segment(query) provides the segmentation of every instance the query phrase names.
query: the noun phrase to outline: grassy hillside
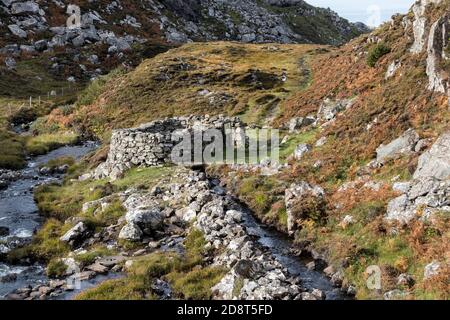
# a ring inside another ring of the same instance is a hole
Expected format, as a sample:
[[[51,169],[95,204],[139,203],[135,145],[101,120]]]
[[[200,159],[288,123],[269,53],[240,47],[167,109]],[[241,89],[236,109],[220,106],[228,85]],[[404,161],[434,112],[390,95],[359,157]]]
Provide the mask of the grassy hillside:
[[[309,82],[309,59],[317,53],[328,49],[324,47],[309,45],[245,45],[237,43],[219,43],[189,44],[147,60],[130,73],[124,74],[118,73],[105,83],[94,83],[78,101],[77,120],[85,127],[100,135],[111,128],[134,126],[158,118],[170,116],[192,114],[220,114],[241,115],[244,120],[250,123],[262,123],[279,114],[281,104],[290,94],[305,87]]]
[[[347,283],[356,284],[359,299],[382,299],[382,292],[371,291],[366,288],[366,268],[371,265],[379,265],[383,272],[383,291],[405,288],[396,284],[396,277],[403,273],[411,274],[416,281],[407,298],[424,299],[448,299],[448,270],[442,273],[440,277],[426,280],[423,275],[424,266],[435,260],[441,260],[448,254],[449,226],[448,214],[438,215],[434,223],[416,222],[393,233],[383,218],[388,202],[398,195],[391,187],[393,182],[410,180],[417,165],[417,154],[390,161],[380,168],[370,171],[366,166],[375,156],[375,150],[380,144],[392,141],[409,128],[414,128],[421,137],[433,140],[450,129],[450,115],[447,96],[426,90],[428,79],[426,72],[426,52],[415,56],[409,53],[413,38],[406,37],[401,22],[402,17],[397,17],[393,24],[385,24],[369,37],[377,39],[375,44],[365,35],[338,49],[316,56],[310,61],[311,71],[311,85],[294,93],[287,100],[275,123],[281,127],[294,117],[316,115],[324,99],[338,100],[345,98],[354,98],[353,106],[339,115],[334,121],[321,128],[307,127],[289,137],[294,144],[282,148],[293,151],[296,143],[306,142],[314,145],[321,137],[326,137],[326,144],[316,147],[300,161],[291,161],[291,167],[273,178],[248,174],[229,175],[228,169],[215,168],[211,173],[224,177],[237,195],[252,208],[263,221],[286,232],[286,210],[284,206],[284,191],[292,183],[303,181],[321,185],[328,192],[326,211],[321,210],[313,203],[306,204],[311,216],[305,220],[295,236],[301,248],[307,243],[326,256],[336,267],[344,269]],[[400,61],[401,66],[390,79],[385,76],[388,66],[395,61]],[[341,222],[346,215],[354,217],[357,223],[349,227],[342,226]],[[430,10],[430,16],[442,13],[448,3]],[[379,188],[374,190],[364,186],[364,180],[376,183]],[[349,189],[340,189],[344,184],[356,181]],[[316,219],[318,212],[322,219]]]

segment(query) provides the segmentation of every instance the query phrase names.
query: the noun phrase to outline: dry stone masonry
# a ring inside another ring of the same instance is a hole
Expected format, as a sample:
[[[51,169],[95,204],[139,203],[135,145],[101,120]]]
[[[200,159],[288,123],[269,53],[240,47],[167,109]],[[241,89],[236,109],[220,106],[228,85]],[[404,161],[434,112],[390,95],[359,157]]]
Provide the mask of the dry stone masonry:
[[[95,171],[94,176],[97,178],[104,178],[108,177],[114,180],[118,178],[127,170],[133,167],[139,166],[148,167],[162,165],[171,161],[171,153],[174,147],[179,143],[177,137],[197,131],[205,131],[209,129],[218,129],[224,131],[225,128],[238,129],[243,127],[242,122],[236,117],[212,116],[191,116],[189,117],[183,117],[169,118],[162,120],[157,120],[133,129],[114,130],[112,134],[110,149],[107,161],[99,166]]]

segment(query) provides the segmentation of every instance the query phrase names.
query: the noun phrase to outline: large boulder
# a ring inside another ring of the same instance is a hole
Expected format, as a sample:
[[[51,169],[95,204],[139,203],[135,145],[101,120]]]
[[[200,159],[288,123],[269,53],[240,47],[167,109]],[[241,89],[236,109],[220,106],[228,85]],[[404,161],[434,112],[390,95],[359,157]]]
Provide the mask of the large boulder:
[[[402,188],[396,190],[404,193],[403,194],[389,202],[387,209],[386,220],[395,221],[406,224],[418,217],[420,212],[422,219],[431,219],[435,212],[450,212],[450,132],[447,132],[438,138],[429,151],[426,152],[420,156],[417,169],[413,176],[414,180],[407,184]]]
[[[119,235],[119,239],[122,239],[132,241],[138,241],[145,235],[152,235],[154,232],[162,227],[164,218],[161,212],[159,207],[153,206],[155,207],[142,208],[138,208],[130,210],[126,213],[125,218],[127,223],[122,229]]]
[[[63,235],[60,239],[60,241],[68,243],[73,246],[74,246],[79,243],[83,240],[85,239],[89,232],[88,228],[84,222],[80,222],[77,224]]]
[[[444,180],[450,178],[450,132],[448,132],[439,137],[438,139],[434,144],[429,151],[426,152],[419,158],[417,170],[414,174],[414,179],[418,179],[430,177],[433,177],[439,180]]]
[[[377,155],[377,162],[382,164],[386,162],[391,159],[394,159],[400,156],[410,154],[414,152],[415,146],[419,140],[419,135],[412,129],[410,129],[405,132],[398,138],[391,142],[386,145],[381,145],[376,149]]]
[[[134,241],[133,242],[141,240],[143,233],[142,231],[137,225],[128,223],[121,230],[119,234],[119,239],[130,241]]]
[[[153,207],[154,208],[142,209],[138,209],[131,211],[127,212],[125,218],[128,223],[135,224],[139,226],[144,229],[156,230],[160,227],[163,221],[163,217],[159,208]]]
[[[318,115],[317,116],[319,120],[327,121],[331,121],[335,118],[337,114],[349,108],[353,105],[354,100],[352,99],[333,100],[326,98],[322,103],[318,111]]]

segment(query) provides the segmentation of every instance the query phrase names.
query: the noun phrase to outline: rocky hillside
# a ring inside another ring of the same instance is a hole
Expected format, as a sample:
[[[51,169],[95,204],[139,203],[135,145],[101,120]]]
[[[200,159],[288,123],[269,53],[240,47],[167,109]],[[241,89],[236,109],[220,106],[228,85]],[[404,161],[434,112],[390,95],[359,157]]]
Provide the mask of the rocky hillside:
[[[68,175],[62,183],[40,186],[35,193],[35,199],[42,215],[49,219],[28,245],[8,252],[4,259],[11,263],[33,260],[46,263],[49,277],[60,279],[37,288],[17,290],[10,298],[43,298],[63,294],[67,287],[68,268],[75,265],[76,276],[88,279],[97,275],[123,271],[127,277],[109,281],[80,295],[79,299],[207,299],[216,298],[321,299],[354,296],[358,299],[449,299],[450,125],[450,0],[422,0],[416,2],[408,14],[398,15],[369,34],[362,35],[339,47],[314,44],[248,44],[233,42],[188,43],[145,60],[135,69],[124,67],[94,81],[76,98],[76,103],[68,108],[59,107],[32,124],[34,132],[60,136],[61,132],[76,131],[100,138],[104,145],[94,154],[66,168]],[[197,35],[207,39],[219,39],[228,32],[229,39],[248,41],[273,41],[273,33],[261,24],[253,31],[234,33],[229,31],[227,21],[249,21],[262,10],[285,22],[285,43],[298,38],[292,7],[309,8],[301,1],[165,1],[150,7],[157,17],[166,16],[159,31],[161,39],[195,40]],[[198,172],[171,165],[167,154],[173,146],[167,137],[197,128],[222,128],[226,122],[240,128],[270,127],[279,128],[282,137],[279,162],[265,160],[256,165],[210,165]],[[291,237],[287,245],[272,245],[275,241],[259,223],[271,226]],[[293,274],[287,266],[299,256],[308,258],[308,274]],[[202,27],[209,21],[216,19],[226,24],[217,29]],[[303,12],[314,14],[328,12],[310,9]],[[43,172],[51,172],[55,164],[49,163]],[[207,2],[212,9],[204,12],[201,5]],[[316,279],[310,287],[302,278]],[[371,286],[373,276],[378,277],[379,285]],[[118,44],[105,43],[106,52]],[[228,8],[220,14],[215,8]],[[255,21],[274,21],[260,17]]]
[[[75,122],[103,132],[115,127],[124,127],[165,116],[190,113],[226,113],[239,116],[249,124],[272,125],[281,129],[284,137],[281,149],[282,166],[274,166],[271,176],[257,174],[262,166],[251,168],[210,167],[209,174],[222,178],[222,183],[251,208],[262,221],[288,233],[295,238],[300,252],[310,251],[317,260],[309,268],[321,270],[321,261],[327,261],[333,266],[326,271],[344,287],[356,289],[358,298],[447,298],[448,256],[448,181],[450,164],[448,150],[449,114],[449,1],[418,1],[409,14],[393,16],[392,20],[371,33],[360,37],[339,48],[292,46],[250,46],[214,43],[203,47],[203,55],[196,54],[197,45],[188,45],[147,61],[134,71],[110,80],[98,97],[80,107],[74,116]],[[366,285],[366,268],[375,265],[381,269],[383,288],[377,291],[370,291]],[[228,100],[205,99],[214,96],[219,92],[231,92]],[[275,56],[281,65],[257,64],[265,59],[271,62]],[[240,60],[250,51],[255,60]],[[168,108],[152,107],[155,100],[157,106],[162,100]],[[128,111],[131,117],[122,118],[114,116]],[[148,94],[157,99],[150,101],[141,98]],[[278,98],[275,108],[271,108],[274,96]],[[290,52],[283,60],[283,52]],[[158,86],[152,83],[158,78]]]
[[[166,50],[170,46],[193,41],[201,41],[233,40],[249,43],[307,43],[340,44],[368,30],[364,25],[350,23],[332,11],[313,7],[302,1],[257,1],[253,0],[235,1],[190,0],[150,1],[75,1],[70,4],[79,6],[80,12],[64,3],[57,1],[27,1],[5,0],[0,2],[0,57],[2,68],[1,72],[11,77],[8,73],[20,68],[20,61],[32,57],[39,57],[48,62],[46,68],[52,76],[59,76],[58,80],[67,80],[71,82],[88,80],[108,72],[114,67],[122,63],[133,66],[138,64],[142,58],[147,58]],[[8,94],[8,88],[0,88],[2,94]]]
[[[115,74],[106,82],[95,82],[82,93],[77,103],[78,107],[76,112],[68,116],[69,120],[100,136],[114,128],[135,126],[147,121],[169,116],[197,114],[207,114],[216,115],[222,113],[238,115],[246,122],[262,124],[279,115],[281,102],[292,93],[307,85],[310,78],[308,59],[325,49],[316,45],[283,45],[243,44],[224,42],[216,42],[205,44],[188,44],[145,61],[132,72]],[[62,117],[57,117],[56,110],[49,119],[59,121]]]

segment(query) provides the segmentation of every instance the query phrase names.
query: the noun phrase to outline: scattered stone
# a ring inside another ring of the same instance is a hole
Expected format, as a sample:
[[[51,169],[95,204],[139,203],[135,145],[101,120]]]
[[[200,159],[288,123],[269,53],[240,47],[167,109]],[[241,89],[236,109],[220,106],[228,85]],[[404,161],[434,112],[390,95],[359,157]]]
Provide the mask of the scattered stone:
[[[105,257],[98,260],[97,259],[97,263],[104,266],[108,268],[112,268],[113,267],[116,265],[120,264],[125,261],[125,257],[121,256],[112,256],[108,257]]]
[[[398,138],[386,145],[382,145],[378,147],[376,151],[377,153],[377,162],[383,164],[389,160],[394,159],[398,157],[403,155],[407,155],[413,153],[416,145],[419,140],[419,135],[413,129],[409,129]]]
[[[10,57],[6,57],[5,60],[5,64],[8,69],[15,69],[16,65],[16,60],[14,58]]]
[[[384,296],[384,300],[404,300],[407,294],[405,292],[398,289],[396,289],[385,293]]]
[[[34,46],[37,51],[43,51],[47,49],[48,47],[48,42],[45,40],[39,40],[34,43]]]
[[[314,296],[319,300],[325,300],[326,298],[326,294],[322,291],[318,289],[315,289],[310,293]]]
[[[313,301],[318,300],[320,299],[315,295],[311,293],[307,292],[303,292],[302,294],[301,292],[301,300],[309,301]]]
[[[45,167],[45,166],[39,169],[39,173],[42,175],[50,175],[51,173],[51,169],[49,167]]]
[[[427,280],[438,275],[440,273],[441,269],[441,265],[439,262],[435,261],[425,266],[424,271],[424,279]]]
[[[414,278],[410,275],[408,274],[401,274],[397,279],[397,285],[401,286],[405,286],[409,288],[411,288],[413,285],[414,287],[415,282]]]
[[[342,229],[346,229],[351,225],[355,223],[354,217],[350,215],[346,215],[341,222],[340,225]]]
[[[394,76],[396,72],[402,65],[400,61],[396,60],[397,61],[393,61],[389,66],[386,72],[385,78],[386,80]]]
[[[85,271],[77,273],[72,276],[72,278],[77,280],[80,281],[86,281],[95,278],[96,274],[98,274],[94,271],[90,271],[92,270],[88,271]],[[67,286],[67,289],[74,289],[70,286]]]
[[[312,149],[311,145],[307,144],[301,144],[297,146],[294,152],[294,159],[299,161],[300,160],[302,159],[304,155],[312,150]]]
[[[333,100],[326,98],[322,103],[319,109],[317,117],[320,120],[326,121],[330,121],[334,119],[338,113],[339,113],[349,108],[353,105],[354,101],[354,99],[345,99],[333,101]]]
[[[325,145],[327,141],[327,137],[321,137],[315,144],[316,147],[321,147]]]
[[[97,262],[93,264],[86,267],[86,269],[94,272],[100,274],[106,274],[108,272],[109,268]]]
[[[339,271],[335,273],[334,273],[331,278],[331,282],[335,287],[339,287],[342,286],[342,281],[343,283],[344,276],[342,272],[343,271]]]
[[[347,295],[352,296],[356,296],[357,292],[356,287],[352,285],[350,285],[347,289]]]

